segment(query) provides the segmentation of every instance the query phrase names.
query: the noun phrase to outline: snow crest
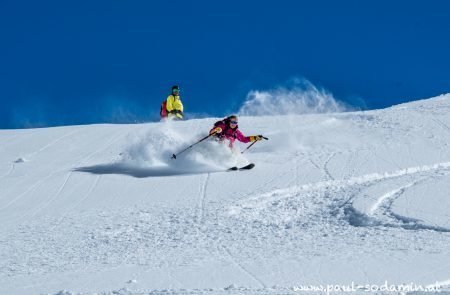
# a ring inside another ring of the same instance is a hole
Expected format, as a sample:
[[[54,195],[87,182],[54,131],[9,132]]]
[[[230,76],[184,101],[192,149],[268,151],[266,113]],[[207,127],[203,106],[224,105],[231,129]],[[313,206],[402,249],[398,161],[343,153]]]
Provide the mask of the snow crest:
[[[254,90],[248,93],[246,100],[240,109],[239,114],[245,116],[264,116],[287,115],[294,115],[317,113],[333,113],[346,111],[351,109],[334,98],[332,94],[326,90],[315,86],[309,81],[305,79],[293,79],[288,86],[281,86],[275,89],[262,91]]]

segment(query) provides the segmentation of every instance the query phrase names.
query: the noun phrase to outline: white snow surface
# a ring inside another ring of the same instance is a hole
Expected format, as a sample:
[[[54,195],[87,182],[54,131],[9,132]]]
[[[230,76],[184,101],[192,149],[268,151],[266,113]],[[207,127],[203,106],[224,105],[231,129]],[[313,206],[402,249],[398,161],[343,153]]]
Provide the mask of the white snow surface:
[[[256,144],[242,155],[215,141],[206,140],[172,160],[169,156],[206,135],[217,118],[133,125],[98,125],[19,130],[0,130],[0,294],[316,294],[325,293],[299,290],[301,286],[410,284],[435,287],[443,294],[450,289],[450,94],[375,111],[322,114],[256,117],[239,117],[240,128],[246,135],[263,134],[270,139]],[[227,167],[255,162],[256,167],[249,171],[224,172]],[[369,294],[362,287],[350,294]],[[247,145],[238,144],[242,151]]]

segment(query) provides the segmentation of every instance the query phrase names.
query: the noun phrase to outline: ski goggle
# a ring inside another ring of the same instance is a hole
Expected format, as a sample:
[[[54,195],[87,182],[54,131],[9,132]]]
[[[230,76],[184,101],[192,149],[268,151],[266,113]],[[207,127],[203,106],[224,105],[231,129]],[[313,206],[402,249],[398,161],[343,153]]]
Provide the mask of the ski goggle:
[[[178,89],[173,89],[172,92],[180,92],[180,90]]]
[[[237,125],[238,123],[238,121],[230,121],[230,125],[231,124]]]

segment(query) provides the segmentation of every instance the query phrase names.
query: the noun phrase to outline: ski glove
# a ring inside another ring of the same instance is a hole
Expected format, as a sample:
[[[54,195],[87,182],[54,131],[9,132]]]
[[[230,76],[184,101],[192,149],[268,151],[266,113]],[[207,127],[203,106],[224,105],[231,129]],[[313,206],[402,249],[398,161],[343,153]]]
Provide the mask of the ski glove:
[[[210,135],[215,134],[220,134],[222,132],[222,128],[221,127],[217,127],[215,128],[210,131]]]
[[[263,139],[262,135],[258,135],[254,136],[249,136],[251,142],[258,141]]]

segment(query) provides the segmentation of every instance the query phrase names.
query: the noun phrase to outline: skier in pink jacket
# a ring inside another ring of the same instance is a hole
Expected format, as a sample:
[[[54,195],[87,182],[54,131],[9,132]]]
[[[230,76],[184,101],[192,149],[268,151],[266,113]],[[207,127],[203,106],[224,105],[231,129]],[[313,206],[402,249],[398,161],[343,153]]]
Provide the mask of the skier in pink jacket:
[[[257,141],[263,139],[262,135],[249,136],[245,136],[239,131],[238,126],[238,120],[237,116],[233,115],[215,123],[213,128],[210,131],[210,135],[214,135],[217,140],[221,141],[228,140],[230,148],[232,148],[234,143],[236,139],[241,142],[245,143]]]

